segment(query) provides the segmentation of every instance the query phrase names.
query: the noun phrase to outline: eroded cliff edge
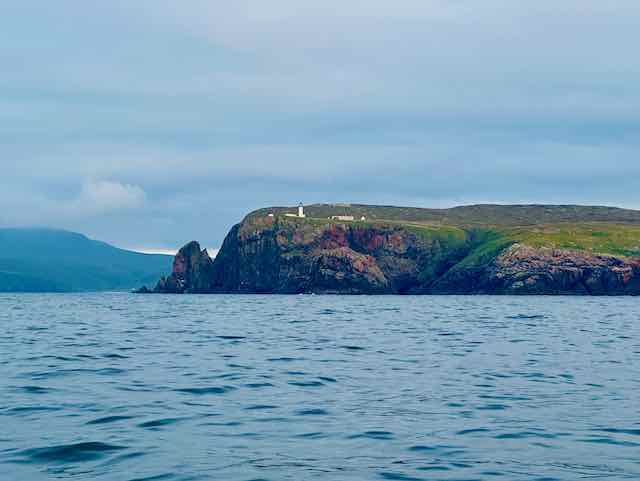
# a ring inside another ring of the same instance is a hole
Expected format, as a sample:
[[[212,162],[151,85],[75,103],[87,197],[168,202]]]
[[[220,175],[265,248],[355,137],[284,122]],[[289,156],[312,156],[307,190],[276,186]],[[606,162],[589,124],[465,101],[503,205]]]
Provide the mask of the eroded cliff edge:
[[[317,218],[295,218],[258,212],[249,216],[229,232],[217,257],[213,259],[195,242],[189,243],[177,253],[172,274],[160,280],[153,291],[167,293],[323,293],[350,294],[543,294],[640,295],[640,256],[602,253],[595,252],[593,248],[566,248],[578,244],[581,236],[604,236],[597,225],[558,224],[523,228],[515,226],[507,227],[374,221],[341,222]],[[629,246],[640,245],[640,229],[633,225]]]

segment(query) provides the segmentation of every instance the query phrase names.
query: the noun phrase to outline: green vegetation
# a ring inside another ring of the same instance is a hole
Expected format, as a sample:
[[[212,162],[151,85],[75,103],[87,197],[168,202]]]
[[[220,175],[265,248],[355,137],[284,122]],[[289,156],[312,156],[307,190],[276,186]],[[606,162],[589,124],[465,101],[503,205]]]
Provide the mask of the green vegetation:
[[[405,224],[408,230],[412,232],[422,239],[428,242],[435,240],[437,240],[451,244],[463,244],[467,242],[469,237],[468,232],[461,228],[455,226],[441,225]]]
[[[625,256],[640,256],[640,211],[609,207],[562,205],[476,205],[442,209],[428,209],[387,206],[373,206],[352,204],[317,204],[305,207],[306,219],[283,217],[284,213],[296,213],[296,208],[278,207],[262,209],[251,213],[248,218],[259,218],[273,212],[280,224],[289,222],[296,226],[309,225],[316,227],[346,222],[328,219],[334,215],[352,215],[357,219],[364,216],[366,221],[353,221],[352,224],[364,227],[402,225],[427,242],[437,241],[448,246],[456,246],[463,243],[472,243],[473,251],[463,262],[470,264],[482,263],[516,242],[532,246],[587,251],[595,253]]]
[[[427,209],[410,207],[378,206],[355,204],[316,204],[305,206],[305,213],[309,218],[324,219],[336,215],[351,215],[358,219],[364,216],[370,222],[389,221],[406,223],[433,224],[474,227],[484,226],[509,227],[551,224],[558,223],[591,223],[598,222],[640,225],[640,211],[610,207],[563,205],[475,205],[456,207],[448,209]],[[270,207],[251,212],[248,217],[264,217],[271,213],[278,215],[297,212],[297,207]]]
[[[511,230],[507,235],[514,240],[533,247],[544,247],[574,250],[589,251],[594,253],[627,256],[640,256],[640,225],[607,224],[603,223],[586,223],[582,224],[555,224],[538,226],[531,228],[519,228]]]
[[[154,283],[157,279],[171,271],[172,256],[143,254],[119,249],[102,242],[91,240],[80,234],[64,231],[45,229],[0,229],[0,292],[56,292],[118,290],[126,290],[148,283]]]
[[[515,243],[515,240],[498,232],[492,231],[481,231],[476,233],[476,237],[474,242],[475,248],[455,267],[460,268],[488,265],[491,262],[506,249]]]

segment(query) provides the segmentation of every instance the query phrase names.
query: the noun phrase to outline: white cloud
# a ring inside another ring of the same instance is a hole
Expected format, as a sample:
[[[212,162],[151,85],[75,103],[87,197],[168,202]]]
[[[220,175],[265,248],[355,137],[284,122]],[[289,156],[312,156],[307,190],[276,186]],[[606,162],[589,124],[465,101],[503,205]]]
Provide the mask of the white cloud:
[[[74,207],[81,211],[88,211],[97,213],[140,208],[144,206],[146,199],[145,191],[140,186],[108,181],[91,181],[84,184],[80,195]]]
[[[8,185],[0,191],[0,225],[40,225],[64,227],[68,227],[90,219],[102,218],[114,214],[129,214],[143,208],[146,203],[146,193],[140,186],[110,181],[86,181],[75,196],[64,198],[48,193],[43,192],[38,189],[27,191],[24,186],[16,185],[12,186]]]

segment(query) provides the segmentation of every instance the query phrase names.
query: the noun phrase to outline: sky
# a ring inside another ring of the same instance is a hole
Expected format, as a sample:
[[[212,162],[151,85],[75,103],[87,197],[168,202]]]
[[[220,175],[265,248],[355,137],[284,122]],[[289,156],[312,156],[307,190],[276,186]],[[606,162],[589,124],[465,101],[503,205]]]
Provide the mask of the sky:
[[[38,225],[69,229],[124,247],[150,251],[172,251],[194,238],[212,249],[220,246],[228,229],[250,211],[265,206],[323,202],[344,202],[439,207],[476,203],[581,203],[640,208],[640,66],[637,50],[640,40],[640,3],[636,0],[539,0],[519,3],[512,0],[307,0],[233,0],[111,0],[107,2],[21,0],[0,2],[0,226]]]

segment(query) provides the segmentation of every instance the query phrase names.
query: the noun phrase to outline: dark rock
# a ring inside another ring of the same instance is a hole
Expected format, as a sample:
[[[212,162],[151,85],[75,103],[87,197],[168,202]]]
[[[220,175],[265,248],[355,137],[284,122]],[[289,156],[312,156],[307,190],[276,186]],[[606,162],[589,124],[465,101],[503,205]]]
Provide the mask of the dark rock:
[[[205,249],[201,249],[198,242],[192,241],[180,249],[176,255],[173,263],[173,267],[171,275],[161,278],[153,292],[170,293],[201,293],[212,292],[211,287],[211,281],[213,277],[213,262]]]
[[[534,248],[519,244],[514,244],[499,255],[488,264],[459,269],[454,268],[435,284],[433,291],[443,293],[525,294],[584,295],[640,295],[640,259],[600,255],[582,251],[563,250],[546,248]]]
[[[640,294],[640,259],[598,255],[587,252],[535,248],[507,241],[485,255],[481,248],[487,237],[470,228],[462,239],[435,228],[425,236],[403,224],[338,223],[281,217],[252,216],[232,228],[227,236],[217,257],[212,261],[196,241],[183,247],[176,256],[172,274],[158,282],[153,292],[178,293],[325,293],[348,294],[578,294],[609,295]]]

